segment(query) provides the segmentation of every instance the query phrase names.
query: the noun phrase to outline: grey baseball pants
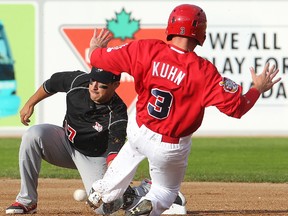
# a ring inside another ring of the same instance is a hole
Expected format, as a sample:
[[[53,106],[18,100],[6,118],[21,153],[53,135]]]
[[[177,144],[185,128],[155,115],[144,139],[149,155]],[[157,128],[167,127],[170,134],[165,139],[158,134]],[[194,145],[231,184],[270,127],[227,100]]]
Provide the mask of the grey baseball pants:
[[[93,182],[102,178],[107,168],[106,161],[106,155],[99,157],[89,157],[82,154],[76,150],[70,145],[63,128],[55,125],[47,124],[42,124],[38,125],[32,126],[23,134],[19,152],[19,165],[21,181],[21,188],[19,193],[17,196],[16,201],[24,205],[29,205],[38,201],[38,196],[37,191],[39,174],[40,172],[42,159],[51,164],[61,167],[73,169],[78,169],[80,175],[82,179],[87,195],[90,190]]]

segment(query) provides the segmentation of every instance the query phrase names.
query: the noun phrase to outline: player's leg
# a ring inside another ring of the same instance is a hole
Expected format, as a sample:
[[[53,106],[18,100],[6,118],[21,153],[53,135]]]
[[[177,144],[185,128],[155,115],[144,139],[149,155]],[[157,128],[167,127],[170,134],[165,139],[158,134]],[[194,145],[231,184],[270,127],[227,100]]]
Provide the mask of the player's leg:
[[[102,199],[105,203],[109,203],[123,195],[126,189],[129,185],[133,178],[139,164],[145,157],[134,149],[129,142],[126,142],[107,170],[103,178],[98,181],[96,181],[93,185],[94,190],[101,194]]]
[[[181,215],[185,215],[187,214],[186,205],[186,200],[183,194],[179,191],[177,196],[175,200],[168,210],[167,210],[162,214],[169,215],[176,215],[174,214]],[[134,199],[134,203],[131,205],[133,206],[137,203],[139,202],[140,198],[144,196],[149,192],[151,188],[152,182],[150,179],[145,179],[141,181],[141,182],[138,186],[134,186],[133,189],[134,190],[136,195],[136,199]]]
[[[29,128],[22,137],[19,153],[19,166],[21,181],[21,186],[20,191],[16,199],[16,203],[23,205],[21,206],[11,206],[5,210],[7,214],[14,213],[32,213],[36,208],[38,197],[37,190],[39,173],[40,173],[42,158],[52,164],[69,168],[75,168],[75,165],[69,154],[66,149],[67,142],[65,139],[65,133],[63,128],[54,125],[46,124],[42,124],[40,125],[36,125]],[[28,208],[33,205],[32,209]]]
[[[88,198],[88,204],[93,208],[99,208],[99,201],[102,199],[104,203],[110,203],[115,200],[122,196],[132,180],[139,164],[146,157],[141,153],[140,153],[135,145],[138,141],[142,139],[142,135],[140,129],[136,123],[135,119],[130,118],[128,124],[127,130],[128,140],[121,149],[116,157],[108,168],[103,178],[93,183],[92,189]]]
[[[150,150],[147,155],[149,162],[149,166],[150,174],[152,181],[151,189],[141,200],[147,199],[152,201],[153,208],[150,214],[152,216],[156,216],[160,215],[167,209],[172,205],[176,198],[182,181],[184,177],[187,165],[187,161],[190,150],[190,146],[191,141],[190,137],[186,137],[188,138],[181,139],[179,144],[171,144],[162,142],[153,146],[150,146]]]
[[[73,153],[71,155],[80,175],[85,188],[86,194],[88,195],[92,187],[93,182],[103,178],[104,174],[107,169],[106,159],[106,155],[101,156],[97,157],[88,157],[73,149],[71,149]],[[106,215],[106,212],[102,209],[104,208],[99,208],[97,211],[95,210],[96,213],[100,215]],[[121,206],[119,206],[118,208],[111,212],[117,211],[120,207]]]
[[[124,193],[128,187],[134,176],[136,171],[139,164],[146,157],[141,153],[140,153],[135,145],[138,141],[142,139],[142,135],[138,127],[130,123],[128,125],[128,141],[124,145],[116,157],[108,168],[102,180],[96,181],[93,185],[93,190],[90,194],[88,198],[88,202],[91,207],[95,209],[99,207],[99,201],[102,199],[104,203],[110,203],[120,198]]]
[[[115,200],[109,203],[102,203],[99,208],[95,209],[95,213],[97,214],[104,215],[123,215],[123,213],[124,211],[137,203],[141,197],[138,196],[135,191],[131,186],[128,186],[124,194]]]
[[[87,194],[89,194],[91,188],[93,183],[94,182],[100,179],[102,179],[107,169],[106,159],[106,155],[104,155],[97,157],[88,157],[73,149],[72,148],[73,153],[71,156],[78,170],[81,177]]]

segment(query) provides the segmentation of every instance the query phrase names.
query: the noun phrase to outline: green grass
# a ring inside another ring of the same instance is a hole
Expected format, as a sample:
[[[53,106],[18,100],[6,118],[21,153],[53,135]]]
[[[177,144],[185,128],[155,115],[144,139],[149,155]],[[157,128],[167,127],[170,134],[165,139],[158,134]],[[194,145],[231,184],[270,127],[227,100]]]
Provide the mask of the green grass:
[[[0,177],[11,178],[20,178],[19,172],[18,159],[19,146],[20,146],[21,139],[17,138],[0,138]],[[40,174],[40,177],[45,178],[80,178],[80,176],[77,170],[61,168],[52,165],[43,160],[42,162],[42,166]]]
[[[186,173],[186,181],[204,181],[247,182],[288,182],[288,138],[245,138],[200,138],[194,140],[191,153],[189,160],[189,167]]]
[[[288,138],[255,138],[237,137],[215,138],[210,138],[194,137],[193,143],[189,159],[189,164],[186,172],[185,181],[201,181],[234,182],[268,182],[279,183],[288,182]],[[19,178],[18,159],[18,152],[20,139],[13,138],[2,138],[0,141],[0,177],[15,178]],[[45,162],[42,163],[42,169],[40,175],[43,178],[79,178],[79,174],[76,170],[72,170],[56,167]],[[135,176],[135,180],[140,180],[148,176],[148,166],[147,159],[141,163]]]

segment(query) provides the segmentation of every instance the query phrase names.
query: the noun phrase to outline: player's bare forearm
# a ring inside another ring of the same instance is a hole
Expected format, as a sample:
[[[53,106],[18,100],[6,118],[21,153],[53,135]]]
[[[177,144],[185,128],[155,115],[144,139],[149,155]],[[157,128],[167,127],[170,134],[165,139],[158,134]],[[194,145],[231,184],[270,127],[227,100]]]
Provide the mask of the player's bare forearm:
[[[27,126],[28,126],[30,121],[30,117],[31,117],[34,111],[34,106],[38,103],[45,98],[49,97],[51,94],[46,93],[46,92],[43,87],[44,86],[40,86],[38,90],[31,96],[20,111],[20,117],[21,123]]]
[[[109,31],[105,28],[101,29],[100,33],[97,36],[97,28],[95,28],[94,31],[93,35],[90,41],[90,46],[88,54],[89,60],[90,58],[92,53],[95,49],[99,48],[103,48],[107,47],[107,46],[109,42],[112,38],[112,36]]]

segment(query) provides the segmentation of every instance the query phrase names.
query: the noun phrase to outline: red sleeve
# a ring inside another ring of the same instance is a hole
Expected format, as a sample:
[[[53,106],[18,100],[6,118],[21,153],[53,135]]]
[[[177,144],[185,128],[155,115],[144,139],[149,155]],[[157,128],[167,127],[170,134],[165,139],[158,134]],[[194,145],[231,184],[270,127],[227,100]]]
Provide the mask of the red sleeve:
[[[119,74],[122,72],[126,72],[130,74],[131,74],[131,69],[134,63],[133,64],[136,55],[137,49],[137,41],[134,41],[127,44],[124,44],[120,46],[104,48],[98,48],[93,51],[90,58],[90,64],[95,67],[101,68],[108,71],[111,71],[112,73]]]
[[[258,99],[260,95],[260,93],[257,89],[253,88],[251,88],[245,95],[241,95],[240,99],[241,101],[241,102],[238,109],[236,111],[233,117],[238,118],[240,118],[250,110],[254,105]]]
[[[240,118],[252,108],[258,99],[260,95],[259,91],[255,88],[251,88],[245,95],[242,95],[242,86],[238,85],[233,81],[226,77],[222,77],[214,66],[208,64],[205,76],[206,83],[205,84],[203,98],[203,105],[206,107],[211,106],[215,106],[223,113],[229,116],[236,118]]]

